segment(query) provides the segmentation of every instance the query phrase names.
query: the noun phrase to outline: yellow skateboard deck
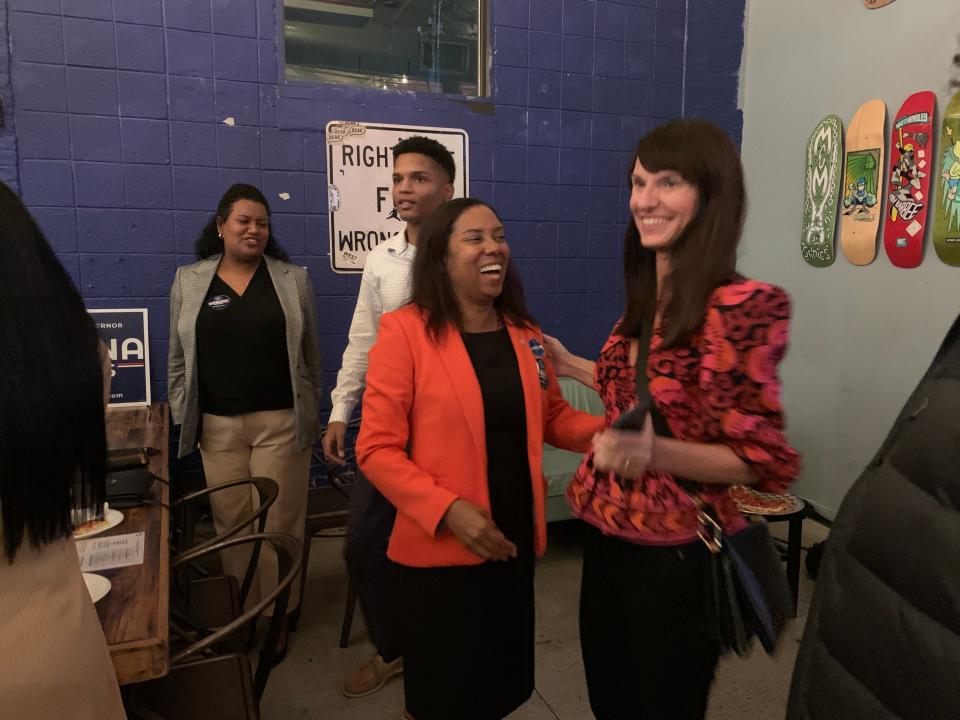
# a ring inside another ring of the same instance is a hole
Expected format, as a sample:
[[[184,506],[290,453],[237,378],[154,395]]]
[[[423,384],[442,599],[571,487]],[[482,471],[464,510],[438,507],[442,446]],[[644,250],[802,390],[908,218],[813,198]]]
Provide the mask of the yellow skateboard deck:
[[[885,106],[882,100],[875,99],[867,102],[858,109],[848,126],[846,137],[846,154],[841,212],[841,247],[846,258],[852,263],[858,265],[867,265],[875,259],[877,248],[877,238],[883,203],[883,176],[880,171],[884,166]]]
[[[891,4],[895,0],[864,0],[865,6],[869,9],[876,9]]]

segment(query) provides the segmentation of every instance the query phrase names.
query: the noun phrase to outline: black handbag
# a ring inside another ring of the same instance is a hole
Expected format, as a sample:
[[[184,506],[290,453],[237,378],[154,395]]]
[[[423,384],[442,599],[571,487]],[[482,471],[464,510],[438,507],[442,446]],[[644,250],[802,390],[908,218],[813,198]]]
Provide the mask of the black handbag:
[[[767,654],[773,653],[792,609],[792,600],[782,562],[770,535],[767,523],[760,518],[748,519],[747,527],[732,534],[725,534],[715,510],[699,493],[697,483],[675,477],[676,482],[690,497],[698,509],[698,535],[711,553],[710,574],[711,603],[721,649],[725,653],[731,650],[742,656],[750,651],[752,638],[756,635]],[[636,406],[620,417],[614,428],[641,431],[646,415],[650,414],[655,434],[664,437],[674,437],[666,421],[652,402],[645,372],[652,333],[651,323],[647,323],[641,333],[636,364]]]
[[[724,652],[733,651],[742,656],[750,651],[752,637],[756,635],[767,654],[773,654],[792,607],[792,601],[782,562],[770,535],[767,523],[761,519],[750,519],[746,528],[732,534],[725,534],[717,522],[711,506],[700,499],[698,518],[700,525],[698,534],[711,552],[711,585],[713,605],[720,645]],[[691,495],[696,503],[699,495]]]

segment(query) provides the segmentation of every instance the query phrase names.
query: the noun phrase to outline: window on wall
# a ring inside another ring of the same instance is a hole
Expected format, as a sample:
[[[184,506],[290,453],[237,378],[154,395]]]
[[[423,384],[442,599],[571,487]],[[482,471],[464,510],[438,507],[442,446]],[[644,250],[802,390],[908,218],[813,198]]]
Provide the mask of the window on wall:
[[[488,65],[487,0],[283,0],[284,16],[285,74],[287,80],[350,84],[385,89],[393,88],[468,96],[488,95]]]

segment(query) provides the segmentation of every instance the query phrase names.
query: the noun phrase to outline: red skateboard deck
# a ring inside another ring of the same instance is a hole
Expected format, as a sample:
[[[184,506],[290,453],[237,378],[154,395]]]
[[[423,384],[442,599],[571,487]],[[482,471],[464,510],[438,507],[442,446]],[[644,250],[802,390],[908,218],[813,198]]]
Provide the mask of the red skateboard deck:
[[[908,97],[892,120],[890,147],[890,167],[887,177],[889,182],[883,236],[886,253],[895,267],[914,268],[922,262],[927,213],[930,197],[931,179],[936,170],[936,158],[933,152],[933,126],[936,97],[932,91],[921,91]]]

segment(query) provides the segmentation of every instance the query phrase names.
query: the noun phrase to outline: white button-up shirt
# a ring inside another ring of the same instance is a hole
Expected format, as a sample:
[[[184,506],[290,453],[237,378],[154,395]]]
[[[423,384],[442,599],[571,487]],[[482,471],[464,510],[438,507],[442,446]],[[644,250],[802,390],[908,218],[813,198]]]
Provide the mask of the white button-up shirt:
[[[348,337],[348,344],[343,354],[341,368],[338,373],[336,386],[331,395],[332,407],[329,422],[348,422],[361,398],[365,384],[368,353],[375,341],[381,316],[406,304],[410,300],[412,265],[416,252],[416,247],[406,242],[405,229],[379,245],[367,256],[355,309]]]

